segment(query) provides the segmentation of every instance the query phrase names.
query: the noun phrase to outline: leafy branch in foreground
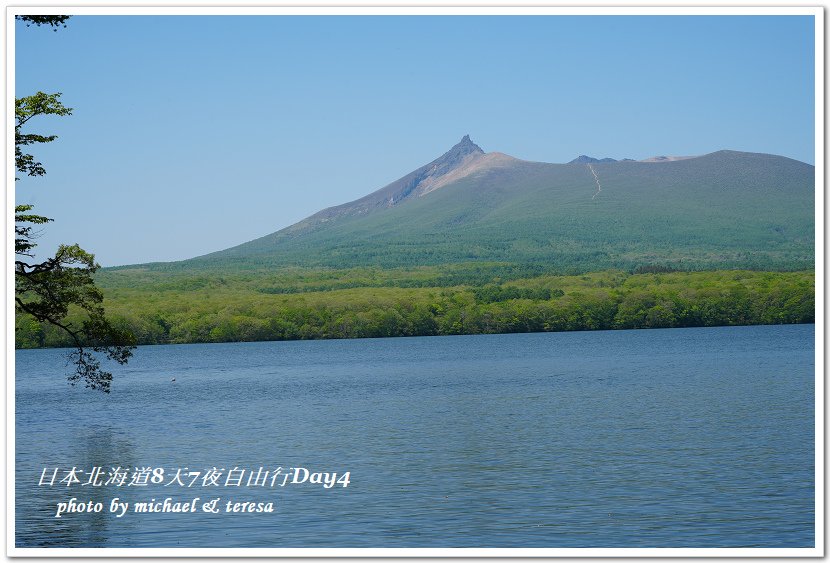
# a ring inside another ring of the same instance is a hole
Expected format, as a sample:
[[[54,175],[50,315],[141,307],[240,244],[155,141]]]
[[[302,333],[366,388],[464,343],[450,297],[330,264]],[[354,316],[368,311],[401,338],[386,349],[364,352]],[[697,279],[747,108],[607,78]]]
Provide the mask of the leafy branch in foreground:
[[[76,371],[68,377],[71,384],[82,382],[89,388],[109,392],[113,374],[102,369],[99,360],[93,352],[105,354],[107,358],[122,364],[128,361],[135,346],[135,338],[130,331],[117,328],[106,318],[103,306],[103,293],[95,285],[93,276],[100,266],[95,263],[94,256],[75,245],[61,245],[54,257],[41,262],[35,261],[33,251],[37,234],[35,227],[52,221],[52,219],[32,213],[32,205],[17,205],[15,209],[15,300],[17,312],[28,314],[38,322],[51,324],[65,332],[70,338],[75,348],[69,357]],[[39,92],[34,95],[15,99],[15,163],[17,172],[31,176],[43,176],[46,170],[32,155],[23,152],[23,147],[55,141],[57,136],[23,132],[23,126],[37,116],[48,115],[67,116],[73,109],[63,106],[59,99],[61,93],[51,94]],[[86,320],[74,324],[67,320],[71,308],[78,308],[86,312]],[[44,23],[56,25],[47,21],[39,22],[35,16],[27,17],[38,26]]]
[[[20,259],[15,260],[15,298],[17,309],[32,316],[36,321],[49,323],[67,332],[77,349],[69,355],[77,369],[68,379],[73,384],[82,381],[88,387],[109,393],[112,374],[101,369],[100,362],[89,350],[105,354],[111,360],[124,364],[131,357],[135,342],[134,336],[128,331],[116,328],[106,318],[102,304],[103,294],[94,284],[93,275],[99,267],[94,261],[94,256],[81,249],[78,245],[61,245],[54,257],[40,263],[30,263]],[[86,311],[88,317],[78,327],[65,320],[72,305]],[[30,206],[18,206],[15,211],[27,211]],[[30,240],[24,239],[26,245],[33,246]],[[19,256],[28,255],[24,250]],[[40,220],[46,219],[35,215]]]
[[[45,170],[41,163],[36,161],[31,154],[23,153],[22,147],[38,143],[46,143],[54,141],[58,136],[54,135],[43,135],[31,133],[22,133],[22,127],[35,117],[42,115],[53,115],[62,116],[71,115],[72,109],[63,106],[59,99],[62,93],[48,94],[39,91],[35,95],[15,99],[15,163],[17,171],[32,176],[41,176],[45,174]]]

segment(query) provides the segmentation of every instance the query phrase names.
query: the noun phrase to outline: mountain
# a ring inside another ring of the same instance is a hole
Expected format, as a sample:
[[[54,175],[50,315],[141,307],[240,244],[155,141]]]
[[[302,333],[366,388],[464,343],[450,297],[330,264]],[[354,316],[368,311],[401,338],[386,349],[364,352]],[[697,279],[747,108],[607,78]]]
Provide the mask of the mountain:
[[[341,267],[364,266],[403,267],[477,261],[534,264],[548,271],[584,271],[658,264],[684,268],[812,269],[814,265],[814,166],[780,156],[724,150],[696,157],[663,157],[644,161],[597,159],[583,156],[567,164],[529,162],[496,152],[486,153],[466,135],[440,157],[360,199],[323,210],[294,225],[235,247],[178,263],[152,266],[158,268],[249,268],[303,266]]]
[[[585,155],[581,155],[573,160],[569,162],[569,164],[580,163],[584,164],[602,162],[617,162],[616,160],[608,157],[601,159],[599,159]]]
[[[693,156],[656,156],[646,159],[640,161],[642,162],[661,162],[681,160],[692,158],[696,158]]]
[[[440,157],[386,186],[355,201],[325,209],[288,228],[286,232],[304,231],[331,220],[362,215],[382,209],[387,209],[413,198],[419,197],[473,173],[501,166],[509,166],[518,160],[501,153],[485,154],[481,148],[470,140],[469,135],[465,135],[458,143]]]

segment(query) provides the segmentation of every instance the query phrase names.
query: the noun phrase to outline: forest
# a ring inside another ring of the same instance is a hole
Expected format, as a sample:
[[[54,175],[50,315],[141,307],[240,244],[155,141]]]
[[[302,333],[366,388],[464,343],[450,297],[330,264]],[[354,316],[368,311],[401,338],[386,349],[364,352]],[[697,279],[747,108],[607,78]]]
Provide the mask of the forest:
[[[815,281],[813,271],[776,272],[739,270],[677,271],[665,266],[643,266],[630,271],[607,270],[576,275],[553,275],[533,266],[498,263],[471,263],[403,269],[359,268],[342,269],[306,268],[255,271],[195,272],[157,271],[143,267],[102,270],[95,278],[104,293],[108,315],[115,327],[132,331],[141,345],[157,344],[413,336],[774,324],[814,322]],[[17,317],[16,348],[72,346],[66,333],[22,315]],[[77,311],[69,315],[70,322],[81,320]]]

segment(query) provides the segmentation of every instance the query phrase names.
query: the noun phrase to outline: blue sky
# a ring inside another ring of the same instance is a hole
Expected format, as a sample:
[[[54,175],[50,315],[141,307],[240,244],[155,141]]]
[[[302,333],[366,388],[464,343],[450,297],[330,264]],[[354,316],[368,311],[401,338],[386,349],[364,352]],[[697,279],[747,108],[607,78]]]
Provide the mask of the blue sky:
[[[17,203],[35,203],[37,212],[55,218],[39,239],[40,251],[51,254],[59,243],[79,243],[106,266],[183,259],[230,247],[283,228],[321,209],[361,197],[439,156],[467,133],[486,151],[500,151],[529,161],[566,162],[580,154],[640,159],[656,155],[694,155],[725,149],[778,154],[814,163],[814,34],[812,17],[786,16],[429,16],[76,16],[60,31],[16,25],[16,95],[60,91],[73,116],[32,121],[29,131],[59,134],[57,142],[34,149],[48,176],[16,182]]]

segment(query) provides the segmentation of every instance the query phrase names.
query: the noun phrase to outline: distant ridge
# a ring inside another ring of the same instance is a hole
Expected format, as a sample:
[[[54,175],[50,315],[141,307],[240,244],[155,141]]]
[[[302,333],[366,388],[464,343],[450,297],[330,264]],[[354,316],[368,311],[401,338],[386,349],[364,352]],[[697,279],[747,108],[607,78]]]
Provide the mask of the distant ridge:
[[[615,159],[606,157],[606,158],[599,159],[585,155],[581,155],[569,162],[568,164],[581,163],[586,163],[609,162],[618,162]]]
[[[696,158],[696,156],[656,156],[636,161],[633,159],[625,158],[618,160],[608,157],[600,159],[585,155],[581,155],[576,158],[568,162],[568,164],[583,163],[583,164],[598,163],[629,162],[668,162]]]
[[[696,157],[657,157],[644,161],[601,159],[583,155],[567,164],[532,162],[495,152],[486,153],[466,135],[440,157],[360,199],[325,209],[291,226],[235,247],[161,268],[406,267],[479,261],[527,265],[560,272],[581,272],[612,268],[630,269],[657,264],[679,269],[809,269],[814,267],[815,166],[776,155],[723,150]]]
[[[696,156],[655,156],[647,159],[640,160],[639,162],[669,162],[681,160],[685,160],[689,159],[696,158]]]

